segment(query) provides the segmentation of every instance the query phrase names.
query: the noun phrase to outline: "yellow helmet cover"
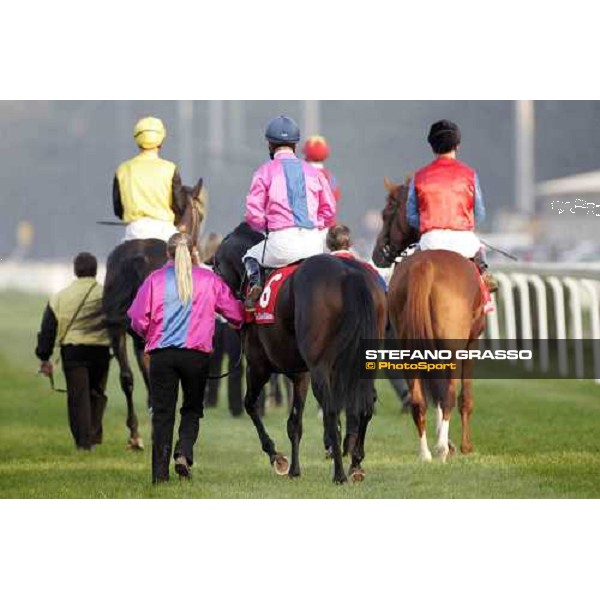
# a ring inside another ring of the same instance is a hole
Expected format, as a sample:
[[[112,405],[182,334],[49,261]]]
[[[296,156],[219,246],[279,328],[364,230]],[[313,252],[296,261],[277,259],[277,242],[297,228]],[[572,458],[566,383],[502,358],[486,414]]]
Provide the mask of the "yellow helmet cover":
[[[134,128],[134,137],[137,144],[140,148],[147,149],[152,149],[161,146],[166,136],[166,130],[163,123],[159,118],[149,116],[141,119],[137,122]]]

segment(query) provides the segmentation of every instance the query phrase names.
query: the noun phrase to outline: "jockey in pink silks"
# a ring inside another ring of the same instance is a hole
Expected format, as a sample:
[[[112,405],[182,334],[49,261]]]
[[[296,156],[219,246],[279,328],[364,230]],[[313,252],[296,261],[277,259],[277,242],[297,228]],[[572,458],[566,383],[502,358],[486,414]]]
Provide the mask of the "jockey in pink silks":
[[[268,123],[265,136],[269,144],[270,161],[265,163],[255,172],[246,201],[245,220],[252,229],[266,234],[266,238],[248,250],[243,259],[250,286],[246,301],[246,308],[252,312],[262,291],[261,267],[278,268],[323,252],[327,229],[335,223],[336,203],[328,181],[323,173],[295,155],[295,147],[300,138],[300,131],[297,124],[291,119],[282,115]]]

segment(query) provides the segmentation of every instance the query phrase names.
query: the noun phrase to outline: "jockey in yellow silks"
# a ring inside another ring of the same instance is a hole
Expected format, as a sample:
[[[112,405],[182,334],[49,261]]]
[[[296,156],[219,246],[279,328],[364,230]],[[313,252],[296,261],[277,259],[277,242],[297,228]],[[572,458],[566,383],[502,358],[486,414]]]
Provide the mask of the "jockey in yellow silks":
[[[185,208],[185,197],[182,191],[181,179],[177,167],[174,163],[159,157],[159,151],[166,137],[166,130],[161,120],[150,116],[138,121],[134,129],[134,138],[140,150],[136,156],[122,163],[117,169],[113,184],[113,206],[115,216],[127,223],[125,240],[154,238],[167,241],[177,230],[174,224],[177,218],[181,216]]]

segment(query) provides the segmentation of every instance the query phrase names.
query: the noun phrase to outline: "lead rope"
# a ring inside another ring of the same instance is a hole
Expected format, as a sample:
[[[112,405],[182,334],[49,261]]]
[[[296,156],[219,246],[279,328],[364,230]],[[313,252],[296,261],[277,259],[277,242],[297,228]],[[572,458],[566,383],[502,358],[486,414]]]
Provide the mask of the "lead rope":
[[[238,357],[234,365],[231,369],[224,373],[218,375],[208,376],[207,377],[208,380],[218,380],[227,377],[236,372],[239,368],[241,364],[243,356],[243,348],[240,340],[240,352]]]

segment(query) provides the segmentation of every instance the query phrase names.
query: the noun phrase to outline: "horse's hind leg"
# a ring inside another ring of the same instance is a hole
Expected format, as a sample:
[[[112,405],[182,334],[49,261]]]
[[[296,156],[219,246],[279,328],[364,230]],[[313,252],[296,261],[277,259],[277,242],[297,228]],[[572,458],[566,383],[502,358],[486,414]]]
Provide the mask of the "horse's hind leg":
[[[434,452],[440,458],[442,462],[445,462],[450,452],[449,441],[449,427],[451,414],[456,402],[456,379],[451,378],[448,383],[448,387],[445,398],[442,399],[437,408],[437,412],[438,416],[437,421],[437,443]]]
[[[323,416],[324,422],[324,426],[327,430],[329,439],[332,444],[331,448],[334,468],[333,483],[342,484],[346,482],[347,478],[344,470],[342,454],[340,434],[338,425],[339,421],[339,413],[325,411]]]
[[[316,369],[311,372],[311,381],[314,394],[323,410],[324,439],[330,445],[333,461],[334,471],[333,482],[340,484],[344,483],[348,480],[344,471],[341,445],[340,416],[339,412],[330,410],[331,402],[329,396],[329,388],[322,376]]]
[[[323,440],[323,444],[325,449],[325,459],[330,461],[333,457],[333,450],[334,438],[327,428],[324,428]],[[339,415],[336,426],[336,435],[341,438],[342,430],[341,420]],[[347,443],[346,438],[344,442],[343,455],[347,454]],[[321,405],[321,411],[323,408]]]
[[[293,376],[293,398],[292,405],[287,425],[288,436],[290,440],[292,449],[291,456],[291,464],[289,472],[290,477],[300,477],[299,448],[302,435],[302,421],[305,402],[308,389],[309,377],[308,372]]]
[[[266,432],[260,413],[259,406],[259,399],[261,390],[269,380],[271,373],[270,369],[263,366],[258,366],[252,363],[249,356],[246,374],[246,393],[244,403],[246,412],[250,417],[257,431],[263,451],[269,456],[269,460],[275,471],[279,475],[284,475],[288,474],[289,468],[289,463],[286,457],[277,452],[273,441]]]
[[[128,446],[130,449],[139,450],[143,449],[143,442],[138,431],[138,421],[133,402],[133,374],[127,356],[126,337],[125,332],[112,336],[111,342],[114,354],[118,361],[120,372],[120,382],[123,393],[125,394],[127,406],[127,415],[126,424],[130,431],[130,437],[128,441]]]
[[[459,410],[461,417],[462,432],[461,447],[461,452],[467,454],[473,452],[473,445],[471,439],[470,420],[473,409],[474,401],[472,389],[472,381],[471,376],[473,365],[473,361],[463,361],[463,374],[461,382],[461,388],[459,396]]]
[[[347,417],[347,431],[346,444],[350,453],[352,458],[348,476],[350,480],[354,483],[363,481],[365,477],[365,473],[362,467],[362,462],[365,457],[365,447],[364,449],[367,427],[372,417],[372,413],[364,414],[359,417]],[[357,421],[357,428],[356,433],[354,436],[352,422]]]
[[[426,426],[426,404],[422,386],[422,382],[419,378],[411,379],[409,384],[410,390],[410,400],[413,419],[417,428],[420,446],[419,456],[422,461],[427,462],[431,462],[432,456],[427,443]]]
[[[436,435],[439,437],[442,430],[443,416],[443,410],[441,404],[437,403],[435,408],[436,412],[435,411],[436,421]],[[456,447],[452,441],[448,436],[448,442],[449,456],[455,453]]]

